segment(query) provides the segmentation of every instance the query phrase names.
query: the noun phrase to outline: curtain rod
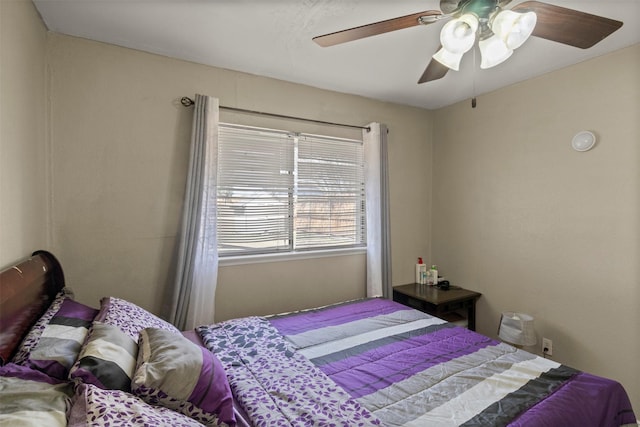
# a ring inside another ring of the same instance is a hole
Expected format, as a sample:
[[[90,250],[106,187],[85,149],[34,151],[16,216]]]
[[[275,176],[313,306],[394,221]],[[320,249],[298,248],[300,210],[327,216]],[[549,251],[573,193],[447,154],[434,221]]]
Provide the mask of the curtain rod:
[[[371,129],[370,127],[338,123],[305,118],[258,111],[224,106],[220,105],[219,108],[221,109],[243,113],[261,115],[278,118],[298,120],[327,125],[352,128],[357,129],[365,129],[368,133]],[[183,106],[188,107],[194,105],[195,103],[190,97],[182,97],[180,101]]]

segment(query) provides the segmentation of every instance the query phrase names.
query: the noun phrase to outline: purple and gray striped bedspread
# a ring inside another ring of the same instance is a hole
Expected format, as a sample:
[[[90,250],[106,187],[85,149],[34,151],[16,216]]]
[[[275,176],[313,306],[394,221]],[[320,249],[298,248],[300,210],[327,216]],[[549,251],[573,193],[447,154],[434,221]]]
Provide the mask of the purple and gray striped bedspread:
[[[617,382],[584,373],[523,351],[385,299],[366,299],[316,309],[264,318],[255,317],[233,320],[197,330],[208,348],[215,352],[225,367],[234,395],[256,425],[302,425],[465,426],[608,426],[635,425],[635,417],[625,390]]]

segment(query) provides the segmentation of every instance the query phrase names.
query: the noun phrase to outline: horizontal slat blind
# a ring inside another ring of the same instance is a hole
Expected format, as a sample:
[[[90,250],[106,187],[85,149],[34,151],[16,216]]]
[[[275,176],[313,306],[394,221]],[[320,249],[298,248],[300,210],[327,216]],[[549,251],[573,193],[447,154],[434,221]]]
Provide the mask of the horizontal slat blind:
[[[219,129],[218,186],[218,213],[217,226],[220,254],[257,253],[290,250],[291,244],[291,197],[293,192],[294,142],[285,132],[275,132],[221,125]]]
[[[296,135],[283,131],[245,127],[237,125],[221,124],[219,128],[218,179],[218,212],[217,225],[220,256],[316,249],[362,246],[366,244],[364,176],[364,158],[362,142],[314,135]]]
[[[365,227],[364,204],[365,200],[364,179],[364,159],[362,142],[347,140],[340,140],[308,135],[301,135],[298,140],[297,179],[295,227],[295,246],[298,250],[319,247],[333,247],[358,246],[365,242]]]

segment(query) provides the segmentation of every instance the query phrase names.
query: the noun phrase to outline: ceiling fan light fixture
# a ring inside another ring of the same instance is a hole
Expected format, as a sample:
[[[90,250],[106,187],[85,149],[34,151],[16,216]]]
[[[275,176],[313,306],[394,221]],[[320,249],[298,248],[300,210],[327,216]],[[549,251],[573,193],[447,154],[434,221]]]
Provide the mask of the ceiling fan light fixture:
[[[454,53],[447,50],[443,47],[437,53],[433,55],[433,59],[439,62],[443,65],[455,71],[458,71],[461,60],[464,53]]]
[[[479,23],[478,18],[473,14],[465,14],[460,17],[452,20],[443,26],[440,36],[442,46],[449,52],[455,54],[462,54],[468,51],[474,45],[476,38],[476,34]]]
[[[491,28],[494,34],[501,38],[509,49],[513,50],[519,47],[529,38],[533,31],[537,22],[537,15],[533,12],[515,12],[511,10],[503,10],[496,15],[491,24]]]
[[[480,68],[487,69],[498,65],[506,60],[513,54],[513,50],[509,48],[501,38],[495,34],[479,42],[479,47],[481,55],[481,61]]]

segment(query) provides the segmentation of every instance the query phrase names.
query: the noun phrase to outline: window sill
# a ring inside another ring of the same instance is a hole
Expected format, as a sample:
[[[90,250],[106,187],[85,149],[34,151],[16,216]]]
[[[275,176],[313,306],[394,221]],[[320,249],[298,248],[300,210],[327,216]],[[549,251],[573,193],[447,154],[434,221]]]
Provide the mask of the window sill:
[[[291,253],[291,252],[286,253],[268,254],[250,255],[230,257],[219,257],[219,267],[238,265],[288,261],[329,257],[344,256],[366,254],[366,248],[349,248],[347,249],[336,249],[328,250],[308,251]]]

